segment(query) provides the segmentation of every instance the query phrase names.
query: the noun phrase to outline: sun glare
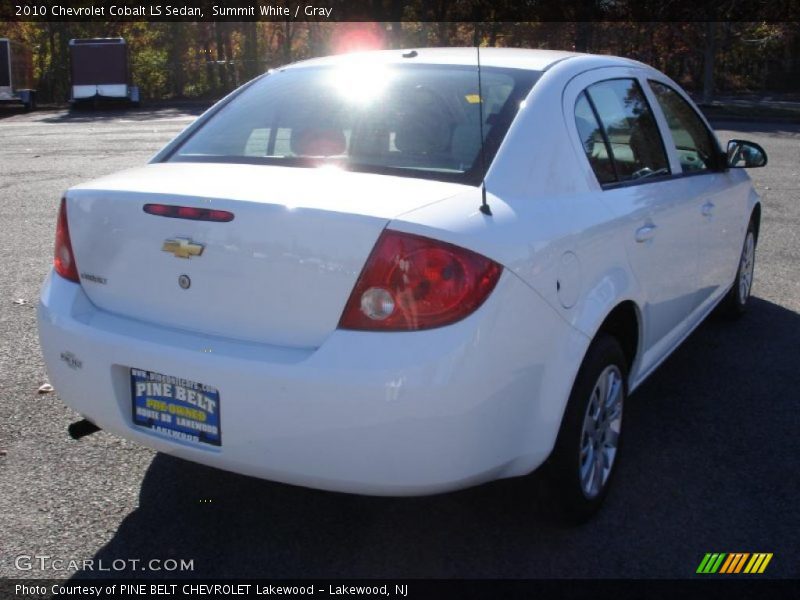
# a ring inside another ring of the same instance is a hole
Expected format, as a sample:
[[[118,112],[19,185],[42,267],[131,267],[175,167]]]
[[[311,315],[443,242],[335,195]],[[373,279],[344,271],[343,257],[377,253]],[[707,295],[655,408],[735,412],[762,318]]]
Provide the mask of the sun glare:
[[[391,80],[392,75],[390,69],[367,60],[363,61],[356,60],[351,63],[335,69],[330,73],[330,83],[336,92],[350,102],[361,103],[369,103],[380,97]]]

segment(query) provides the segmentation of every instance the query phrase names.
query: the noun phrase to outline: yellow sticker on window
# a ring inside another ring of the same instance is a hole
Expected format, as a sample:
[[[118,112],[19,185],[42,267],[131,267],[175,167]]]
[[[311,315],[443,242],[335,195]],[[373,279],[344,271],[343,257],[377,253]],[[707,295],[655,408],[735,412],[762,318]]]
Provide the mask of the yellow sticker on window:
[[[465,98],[468,103],[473,104],[480,103],[481,99],[479,95],[477,94],[468,94],[464,96],[466,97]]]

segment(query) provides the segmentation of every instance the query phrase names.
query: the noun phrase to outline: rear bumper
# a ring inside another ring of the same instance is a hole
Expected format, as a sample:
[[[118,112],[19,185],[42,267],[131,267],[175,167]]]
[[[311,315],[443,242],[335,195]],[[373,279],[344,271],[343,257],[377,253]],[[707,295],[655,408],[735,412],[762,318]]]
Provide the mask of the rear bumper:
[[[359,493],[397,495],[435,493],[532,471],[551,451],[571,382],[588,342],[514,275],[505,271],[493,295],[474,315],[451,326],[423,332],[381,334],[337,330],[317,349],[294,349],[215,338],[140,322],[97,310],[80,287],[50,272],[44,286],[38,310],[40,342],[51,381],[64,402],[106,430],[168,454],[234,472],[304,486]],[[130,366],[205,383],[220,390],[222,447],[199,447],[134,426],[131,415]]]

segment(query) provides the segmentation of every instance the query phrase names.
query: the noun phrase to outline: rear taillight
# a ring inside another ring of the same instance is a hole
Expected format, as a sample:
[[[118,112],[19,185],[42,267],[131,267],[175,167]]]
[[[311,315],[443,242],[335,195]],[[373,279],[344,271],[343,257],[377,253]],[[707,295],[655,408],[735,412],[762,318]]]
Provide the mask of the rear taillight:
[[[61,276],[69,280],[79,283],[80,280],[72,249],[67,219],[66,200],[62,198],[60,205],[57,223],[54,259],[54,267],[56,272]]]
[[[447,325],[465,318],[481,305],[495,287],[503,268],[490,259],[460,247],[420,236],[386,230],[379,238],[350,296],[339,324],[341,329],[396,331],[427,329]]]

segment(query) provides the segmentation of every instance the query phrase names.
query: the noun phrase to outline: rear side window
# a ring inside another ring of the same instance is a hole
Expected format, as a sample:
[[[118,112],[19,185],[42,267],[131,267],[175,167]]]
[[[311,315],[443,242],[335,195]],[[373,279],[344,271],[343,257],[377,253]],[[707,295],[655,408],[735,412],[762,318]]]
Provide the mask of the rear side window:
[[[608,151],[603,132],[592,109],[585,92],[581,92],[575,106],[575,119],[582,146],[592,168],[598,180],[602,184],[615,182],[617,179],[611,157]]]
[[[668,86],[656,81],[650,81],[649,83],[665,116],[671,131],[681,166],[684,173],[699,172],[717,169],[719,162],[717,144],[714,137],[694,110],[677,92]]]
[[[670,174],[667,156],[654,116],[636,79],[613,79],[591,85],[583,92],[600,125],[605,147],[605,154],[597,150],[597,159],[590,160],[600,183],[636,181],[645,178],[662,176]],[[576,122],[581,132],[578,110],[585,116],[585,107],[579,98],[576,108]],[[610,158],[616,180],[609,181],[606,164]]]

